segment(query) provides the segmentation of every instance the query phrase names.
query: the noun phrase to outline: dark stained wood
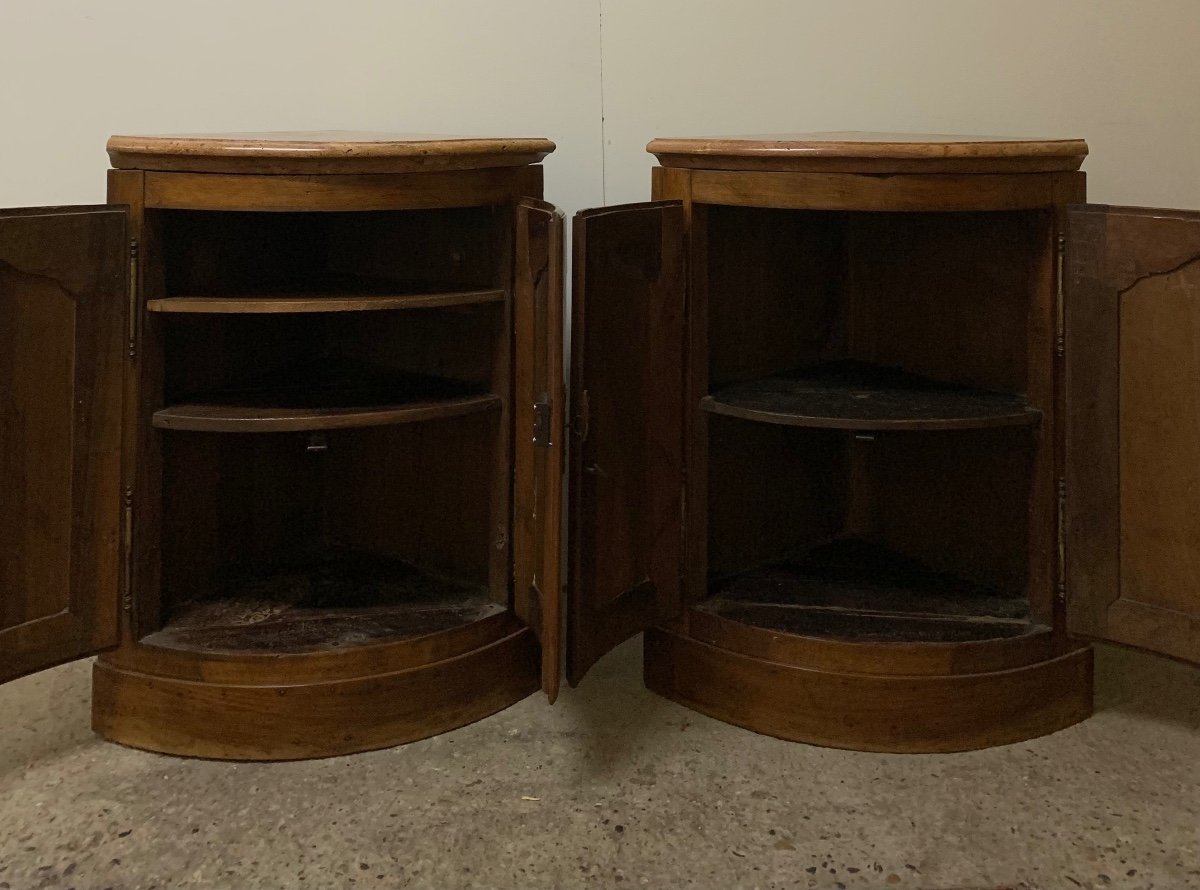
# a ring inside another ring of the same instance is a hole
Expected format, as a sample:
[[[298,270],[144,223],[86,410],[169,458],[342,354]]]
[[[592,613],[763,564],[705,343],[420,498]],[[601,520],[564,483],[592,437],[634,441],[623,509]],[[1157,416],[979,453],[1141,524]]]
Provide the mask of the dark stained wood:
[[[842,429],[879,430],[896,429],[923,430],[973,429],[1000,426],[1024,426],[1038,423],[1041,415],[1020,397],[937,382],[896,368],[853,361],[839,361],[728,386],[701,400],[703,410],[758,421],[795,426]]]
[[[383,639],[346,647],[313,649],[295,652],[270,653],[158,647],[154,642],[162,638],[157,633],[140,639],[137,646],[124,646],[102,657],[107,665],[137,673],[187,681],[239,685],[291,685],[377,675],[418,667],[462,655],[487,646],[521,629],[522,625],[508,608],[476,621],[458,624],[425,635]]]
[[[937,212],[956,211],[994,211],[1028,209],[1048,206],[1053,200],[1056,177],[1064,174],[969,175],[951,174],[882,176],[847,173],[696,170],[692,172],[692,199],[698,203],[778,209],[804,210]]]
[[[494,470],[491,460],[499,429],[495,413],[465,416],[426,424],[334,431],[316,441],[304,433],[232,436],[177,432],[164,436],[162,498],[171,508],[162,520],[162,596],[164,620],[185,603],[218,597],[231,580],[266,572],[268,576],[304,574],[303,566],[323,563],[345,551],[409,563],[433,575],[461,580],[476,590],[489,591],[492,514],[489,494]]]
[[[217,400],[173,405],[155,412],[152,421],[155,428],[204,432],[250,433],[302,431],[355,428],[419,422],[496,409],[500,406],[499,398],[489,393],[434,400],[417,399],[399,401],[383,398],[384,392],[349,390],[336,395],[336,400],[347,404],[327,404],[334,399],[323,398],[318,405],[295,404],[300,398],[289,398],[288,392],[249,393]]]
[[[684,333],[685,241],[683,208],[679,202],[658,202],[582,212],[575,217],[572,376],[572,441],[567,678],[574,686],[590,666],[616,644],[651,625],[681,614],[680,581],[682,550]]]
[[[501,405],[499,397],[460,381],[444,377],[379,368],[362,362],[314,360],[307,366],[287,368],[277,373],[259,374],[245,385],[210,394],[190,395],[185,402],[170,404],[154,413],[152,420],[154,427],[205,432],[276,432],[376,426],[428,420],[496,409]]]
[[[710,580],[738,574],[759,566],[780,562],[847,531],[847,458],[845,434],[836,431],[801,429],[705,414],[707,500],[697,507],[705,513],[707,561],[701,568],[700,586],[688,600],[694,603],[708,595]]]
[[[927,675],[938,676],[995,672],[1047,661],[1055,656],[1054,633],[1050,627],[1026,624],[1023,633],[1010,637],[951,643],[920,641],[901,642],[895,641],[879,642],[796,635],[762,627],[719,614],[708,608],[695,608],[688,613],[687,630],[691,638],[727,650],[769,662],[851,674],[879,674],[901,676]]]
[[[527,191],[528,177],[521,168],[494,168],[464,172],[357,175],[229,175],[213,173],[146,173],[146,207],[153,208],[210,211],[285,212],[377,211],[411,209],[451,208],[496,204],[515,199]]]
[[[921,676],[873,675],[771,662],[713,646],[657,628],[645,635],[646,684],[652,691],[715,718],[780,738],[831,747],[898,753],[931,753],[971,750],[1020,741],[1059,730],[1088,717],[1092,711],[1092,656],[1088,648],[1076,649],[1059,657],[1008,670]]]
[[[776,633],[858,642],[883,643],[958,643],[996,640],[1021,636],[1030,630],[1026,622],[942,617],[889,612],[875,613],[858,608],[820,608],[774,603],[765,603],[721,598],[706,602],[699,607],[725,618]]]
[[[171,298],[227,298],[235,308],[240,300],[276,297],[428,298],[435,307],[440,296],[475,291],[484,299],[498,300],[509,282],[496,278],[500,249],[496,229],[511,227],[511,217],[499,207],[467,207],[435,210],[383,210],[371,212],[226,212],[175,210],[150,213],[162,221],[167,296]],[[418,299],[404,308],[420,308]]]
[[[1070,213],[1066,317],[1067,367],[1066,535],[1068,622],[1075,633],[1131,645],[1191,661],[1200,661],[1200,521],[1195,498],[1200,484],[1200,278],[1200,213],[1085,205]]]
[[[372,295],[348,294],[343,292],[266,294],[241,297],[178,296],[146,302],[148,311],[170,313],[266,313],[302,313],[378,311],[464,306],[503,301],[507,296],[503,290],[481,290],[429,293],[388,294],[384,288],[375,288],[383,292]]]
[[[458,656],[401,670],[384,670],[364,676],[349,673],[324,681],[256,683],[253,670],[242,666],[239,682],[191,681],[127,670],[102,659],[95,664],[93,691],[93,728],[102,736],[129,746],[184,756],[238,760],[285,760],[342,755],[400,744],[445,732],[495,713],[536,691],[540,683],[539,649],[530,630],[522,628],[501,639]]]
[[[424,572],[404,562],[363,553],[342,553],[289,566],[254,568],[217,583],[213,590],[198,592],[195,599],[174,604],[163,630],[142,639],[144,645],[212,652],[277,654],[334,649],[427,635],[485,619],[505,609],[489,600],[487,588]]]
[[[696,215],[704,219],[707,235],[702,242],[692,238],[693,270],[688,320],[696,338],[705,337],[702,355],[700,343],[691,343],[691,360],[700,363],[705,379],[696,381],[697,398],[730,385],[837,358],[845,355],[844,303],[847,219],[845,214],[718,206],[704,207]]]
[[[700,607],[718,611],[734,604],[772,605],[798,610],[820,610],[896,616],[921,616],[946,619],[1019,621],[1028,617],[1028,602],[1024,598],[951,573],[935,571],[918,560],[869,541],[849,537],[820,545],[786,562],[763,567],[712,582],[711,591],[713,597]]]
[[[125,211],[119,208],[80,207],[0,211],[0,440],[0,659],[0,682],[116,645],[121,584],[122,389],[126,348],[129,257]]]
[[[515,338],[519,346],[515,354],[514,464],[515,514],[513,529],[514,611],[533,629],[543,649],[543,689],[552,704],[557,697],[561,674],[562,574],[561,570],[563,478],[566,427],[565,416],[563,297],[563,215],[557,208],[536,199],[523,199],[517,207],[516,256],[514,298]]]

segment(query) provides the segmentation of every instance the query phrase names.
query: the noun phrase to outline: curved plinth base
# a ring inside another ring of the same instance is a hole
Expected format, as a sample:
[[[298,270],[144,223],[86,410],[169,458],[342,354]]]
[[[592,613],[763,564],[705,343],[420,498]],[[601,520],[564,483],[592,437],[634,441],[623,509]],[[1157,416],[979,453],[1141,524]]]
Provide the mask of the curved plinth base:
[[[1065,728],[1089,716],[1092,711],[1092,652],[1087,646],[1055,658],[1008,670],[969,674],[896,676],[847,673],[792,666],[750,657],[656,628],[645,633],[645,683],[649,689],[669,699],[720,720],[783,739],[852,750],[903,753],[924,753],[964,751],[1017,742]]]
[[[539,648],[530,630],[523,628],[496,641],[457,656],[401,670],[348,679],[316,680],[295,686],[280,682],[257,685],[196,681],[131,671],[102,657],[95,664],[93,680],[93,729],[114,742],[167,754],[231,760],[288,760],[342,755],[406,743],[457,728],[501,710],[538,690],[541,684]]]

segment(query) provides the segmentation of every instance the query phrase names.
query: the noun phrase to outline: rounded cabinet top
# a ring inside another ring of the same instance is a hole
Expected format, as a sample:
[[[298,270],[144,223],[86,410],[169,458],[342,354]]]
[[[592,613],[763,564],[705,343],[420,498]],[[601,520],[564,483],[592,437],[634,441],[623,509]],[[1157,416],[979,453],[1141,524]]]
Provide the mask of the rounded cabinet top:
[[[137,136],[115,135],[108,140],[107,149],[113,168],[179,172],[269,174],[386,173],[467,170],[536,164],[555,149],[555,144],[546,138],[509,138],[352,131],[299,131],[285,132],[194,134]]]
[[[898,173],[994,173],[1061,172],[1078,170],[1089,150],[1083,139],[1059,139],[862,132],[846,132],[655,138],[647,146],[663,166],[704,169],[893,174]]]

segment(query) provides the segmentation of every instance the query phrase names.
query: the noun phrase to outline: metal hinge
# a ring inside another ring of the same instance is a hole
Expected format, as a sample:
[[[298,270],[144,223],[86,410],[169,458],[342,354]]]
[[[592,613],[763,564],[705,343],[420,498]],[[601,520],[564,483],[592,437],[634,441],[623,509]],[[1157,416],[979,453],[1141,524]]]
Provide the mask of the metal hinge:
[[[590,415],[589,392],[585,389],[580,393],[579,400],[571,425],[573,433],[579,443],[586,441],[589,431]]]
[[[1057,572],[1056,599],[1059,604],[1065,604],[1066,596],[1066,570],[1065,566],[1066,534],[1066,506],[1067,488],[1065,478],[1059,477],[1057,481],[1057,514],[1058,520],[1057,543],[1058,558]]]
[[[552,440],[552,428],[551,424],[552,414],[552,405],[548,397],[544,396],[533,404],[533,430],[532,443],[540,447],[550,447],[554,444]]]
[[[122,553],[123,561],[123,578],[122,607],[124,612],[128,613],[132,611],[133,550],[133,489],[129,487],[124,490],[123,499]]]
[[[1056,238],[1056,286],[1055,309],[1056,318],[1055,347],[1055,355],[1060,358],[1065,357],[1065,317],[1064,294],[1064,263],[1066,239],[1065,233],[1059,232]]]
[[[139,245],[138,240],[134,239],[130,241],[128,285],[129,285],[128,302],[128,355],[132,357],[136,356],[137,344],[138,317]]]

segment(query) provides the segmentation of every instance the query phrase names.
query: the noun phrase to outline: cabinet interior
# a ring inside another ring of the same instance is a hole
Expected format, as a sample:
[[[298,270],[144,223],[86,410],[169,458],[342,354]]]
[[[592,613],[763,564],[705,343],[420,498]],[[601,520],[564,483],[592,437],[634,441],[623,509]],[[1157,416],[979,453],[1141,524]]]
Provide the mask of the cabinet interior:
[[[507,407],[510,397],[508,301],[510,215],[487,207],[437,211],[346,213],[235,213],[159,211],[149,221],[162,238],[162,267],[145,282],[151,342],[158,344],[161,389],[150,419],[161,494],[159,597],[145,642],[165,647],[248,653],[301,652],[408,639],[471,624],[506,610],[510,592],[502,562],[508,560]]]
[[[1043,409],[1030,401],[1031,300],[1039,284],[1051,215],[1042,211],[957,213],[875,213],[792,211],[706,206],[707,389],[699,407],[707,457],[707,585],[696,607],[769,630],[858,641],[959,642],[1019,635],[1032,628],[1030,519]]]

